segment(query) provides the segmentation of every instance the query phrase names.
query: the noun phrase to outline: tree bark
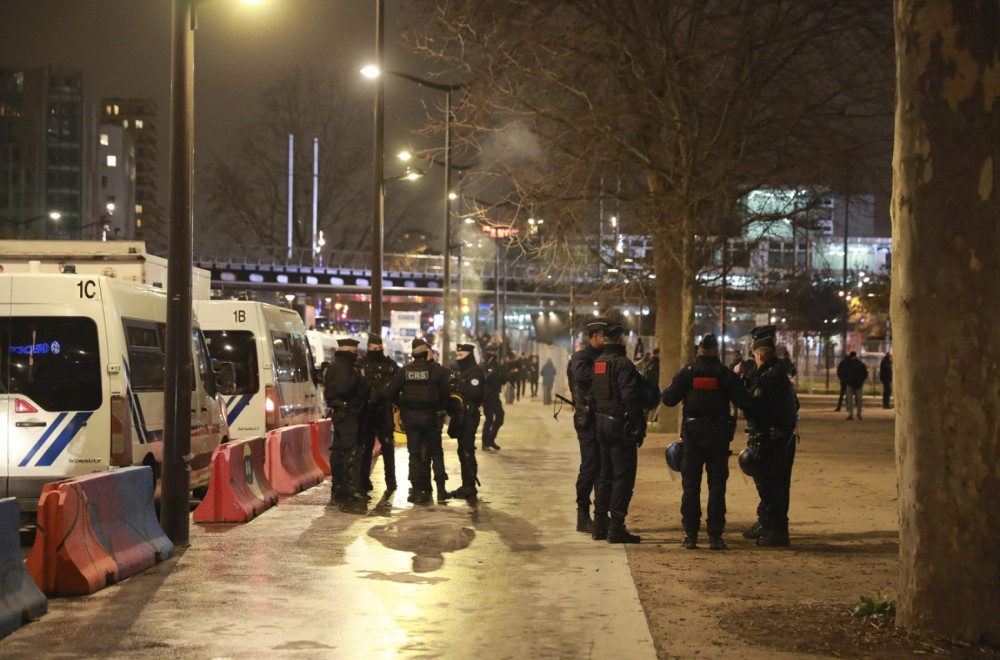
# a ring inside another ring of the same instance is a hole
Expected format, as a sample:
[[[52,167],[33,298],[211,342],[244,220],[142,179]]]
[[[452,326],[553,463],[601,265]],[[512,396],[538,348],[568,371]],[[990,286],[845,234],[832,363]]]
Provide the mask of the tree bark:
[[[997,2],[971,2],[967,0],[895,0],[898,84],[894,157],[892,313],[896,361],[896,442],[900,519],[900,586],[897,625],[975,642],[1000,643],[1000,525],[996,514],[1000,493],[1000,306],[996,303],[1000,272],[1000,164],[995,161],[1000,140],[1000,7]]]
[[[680,250],[676,247],[667,245],[666,229],[653,232],[654,249],[656,305],[656,342],[660,349],[660,385],[661,389],[667,386],[683,365],[682,358],[682,326],[681,321],[684,308],[683,282],[684,274],[678,259]],[[671,409],[661,405],[657,416],[660,432],[677,433],[680,428],[680,408]]]

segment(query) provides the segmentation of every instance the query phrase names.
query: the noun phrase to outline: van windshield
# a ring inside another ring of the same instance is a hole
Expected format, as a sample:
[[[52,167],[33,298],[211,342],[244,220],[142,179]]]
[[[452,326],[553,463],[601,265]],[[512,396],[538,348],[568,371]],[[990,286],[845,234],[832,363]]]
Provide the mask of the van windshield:
[[[9,317],[6,323],[0,323],[0,371],[3,377],[2,391],[23,395],[48,412],[97,410],[103,401],[101,360],[96,322],[86,317]]]
[[[210,356],[215,361],[232,363],[234,368],[236,389],[233,394],[252,394],[259,391],[258,359],[255,339],[253,333],[249,331],[208,330],[202,329]]]

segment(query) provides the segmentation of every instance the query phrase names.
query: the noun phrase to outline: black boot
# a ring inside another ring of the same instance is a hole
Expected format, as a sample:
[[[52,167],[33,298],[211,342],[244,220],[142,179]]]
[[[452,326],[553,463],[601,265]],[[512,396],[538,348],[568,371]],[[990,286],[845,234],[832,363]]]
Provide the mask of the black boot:
[[[464,485],[451,493],[451,497],[469,500],[473,500],[477,498],[478,494],[477,488],[473,486]]]
[[[609,519],[607,513],[601,514],[595,514],[593,524],[592,539],[597,540],[606,540],[608,537]]]
[[[578,509],[576,531],[587,533],[593,533],[594,529],[594,522],[590,516],[589,509]]]
[[[446,482],[440,480],[437,484],[437,502],[444,502],[451,498],[451,494],[447,491],[446,486]]]
[[[607,541],[610,543],[639,543],[641,539],[639,535],[634,535],[628,532],[625,526],[624,520],[612,519],[607,534]]]

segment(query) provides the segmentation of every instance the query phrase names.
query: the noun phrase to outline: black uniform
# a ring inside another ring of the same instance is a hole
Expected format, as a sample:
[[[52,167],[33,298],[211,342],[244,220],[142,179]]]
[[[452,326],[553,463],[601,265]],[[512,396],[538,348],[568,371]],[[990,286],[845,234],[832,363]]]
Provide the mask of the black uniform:
[[[575,405],[573,421],[579,444],[581,461],[576,484],[576,501],[578,511],[586,511],[589,518],[592,492],[601,468],[601,453],[597,438],[596,408],[592,399],[591,390],[594,376],[593,369],[596,358],[601,355],[601,349],[592,347],[589,343],[572,355],[567,367],[567,375],[570,391]]]
[[[441,414],[444,410],[449,397],[448,380],[444,369],[427,360],[427,353],[414,356],[414,361],[404,367],[395,375],[386,392],[386,398],[400,407],[401,418],[406,430],[409,459],[409,476],[415,500],[426,501],[431,495],[431,460],[435,437],[440,442],[441,430]]]
[[[681,503],[682,523],[686,533],[694,541],[700,528],[702,512],[700,501],[700,490],[703,466],[708,484],[707,531],[710,537],[720,537],[724,531],[726,511],[726,487],[729,471],[730,444],[735,432],[735,418],[730,415],[730,401],[746,412],[754,403],[738,376],[722,365],[718,357],[700,354],[694,362],[682,368],[662,394],[662,403],[672,407],[683,401],[683,420],[681,431],[684,449],[682,453],[681,468],[683,493]]]
[[[751,443],[756,444],[760,453],[760,462],[754,479],[761,499],[758,509],[758,521],[760,528],[758,543],[765,545],[788,545],[788,513],[791,474],[796,448],[796,434],[798,403],[790,377],[777,358],[773,357],[761,365],[751,379],[750,389],[754,400],[754,409],[746,414],[750,425]]]
[[[337,349],[333,362],[327,370],[324,385],[324,394],[333,424],[333,432],[330,453],[332,492],[334,497],[362,497],[359,491],[360,417],[369,399],[369,387],[357,366],[357,352]]]
[[[485,376],[485,388],[483,402],[483,411],[484,419],[482,433],[482,449],[500,449],[495,440],[504,422],[504,411],[501,399],[501,391],[506,381],[504,369],[496,355],[488,353],[486,358],[481,366]]]
[[[630,359],[626,356],[625,345],[607,342],[602,353],[595,361],[592,393],[597,411],[597,437],[601,454],[601,468],[595,491],[594,513],[595,517],[595,538],[601,538],[601,528],[610,512],[610,527],[603,527],[610,541],[618,532],[624,532],[624,523],[633,491],[637,465],[637,449],[645,436],[646,422],[642,399],[645,387],[644,382]]]
[[[360,431],[362,442],[360,484],[362,492],[372,490],[371,475],[372,459],[376,437],[380,443],[385,473],[386,489],[393,492],[397,486],[394,455],[395,448],[392,406],[384,397],[384,393],[392,379],[400,369],[397,363],[385,355],[383,350],[369,350],[366,355],[358,360],[358,365],[365,380],[370,388],[369,401],[361,417]]]
[[[458,440],[458,457],[460,462],[462,486],[454,495],[461,497],[468,497],[476,494],[478,481],[478,466],[475,454],[475,440],[480,421],[480,407],[483,402],[485,391],[485,375],[482,368],[476,363],[474,355],[470,354],[457,362],[452,381],[452,390],[461,397],[461,405],[454,399],[455,407],[448,411],[452,416],[448,434]]]

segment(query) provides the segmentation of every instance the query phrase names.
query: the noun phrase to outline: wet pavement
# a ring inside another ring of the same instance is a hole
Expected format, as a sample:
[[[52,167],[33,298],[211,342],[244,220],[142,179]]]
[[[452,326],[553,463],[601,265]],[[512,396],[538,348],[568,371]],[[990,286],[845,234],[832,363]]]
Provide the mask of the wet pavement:
[[[507,421],[498,438],[499,452],[478,452],[482,485],[478,504],[453,499],[444,504],[412,505],[406,502],[406,451],[397,448],[397,471],[401,488],[390,504],[357,508],[328,506],[330,481],[292,497],[245,525],[192,525],[190,546],[148,571],[85,598],[50,598],[48,614],[0,641],[0,658],[206,658],[269,657],[322,658],[582,658],[599,657],[656,658],[655,650],[623,547],[595,541],[575,530],[574,485],[579,456],[569,412],[554,422],[550,406],[524,400],[507,408]],[[444,440],[451,490],[459,486],[455,440]],[[382,462],[375,469],[376,496],[382,493]]]

